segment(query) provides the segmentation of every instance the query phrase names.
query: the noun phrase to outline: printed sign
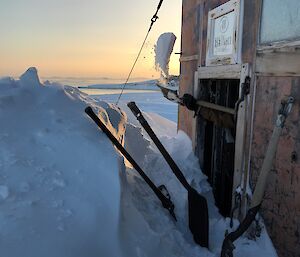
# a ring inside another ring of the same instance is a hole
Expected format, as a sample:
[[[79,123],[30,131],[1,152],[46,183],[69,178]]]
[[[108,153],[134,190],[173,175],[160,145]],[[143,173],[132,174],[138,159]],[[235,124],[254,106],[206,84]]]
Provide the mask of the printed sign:
[[[235,12],[233,11],[231,12],[226,14],[216,19],[215,19],[214,23],[213,52],[214,55],[230,55],[234,53],[234,44],[235,16]]]

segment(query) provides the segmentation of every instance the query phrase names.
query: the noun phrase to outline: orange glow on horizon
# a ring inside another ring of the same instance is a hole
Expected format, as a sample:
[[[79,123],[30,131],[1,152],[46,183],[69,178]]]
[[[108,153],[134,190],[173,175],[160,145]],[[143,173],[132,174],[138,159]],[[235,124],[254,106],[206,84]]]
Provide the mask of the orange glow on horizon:
[[[98,0],[91,0],[90,7],[83,2],[73,6],[67,6],[71,13],[64,13],[60,8],[66,1],[53,0],[44,7],[42,2],[38,7],[35,0],[27,0],[26,4],[9,2],[0,11],[0,31],[3,36],[0,43],[0,76],[19,76],[29,67],[37,67],[40,77],[62,76],[126,78],[130,70],[149,25],[149,21],[157,5],[156,1],[141,3],[125,3],[120,0],[116,0],[120,5],[108,6],[110,14],[101,8],[109,3]],[[131,77],[158,78],[159,74],[155,69],[154,65],[155,56],[153,48],[160,34],[171,31],[177,35],[177,41],[173,52],[180,52],[181,0],[175,0],[170,3],[164,3],[159,14],[159,18],[152,30],[142,53]],[[170,64],[170,74],[179,74],[179,56],[172,54]],[[40,12],[49,7],[52,12]],[[128,7],[127,17],[123,16]],[[86,14],[81,12],[83,7]],[[52,18],[57,15],[56,20]],[[38,13],[36,9],[41,9]],[[58,10],[62,13],[57,14]],[[133,7],[140,9],[132,9]]]

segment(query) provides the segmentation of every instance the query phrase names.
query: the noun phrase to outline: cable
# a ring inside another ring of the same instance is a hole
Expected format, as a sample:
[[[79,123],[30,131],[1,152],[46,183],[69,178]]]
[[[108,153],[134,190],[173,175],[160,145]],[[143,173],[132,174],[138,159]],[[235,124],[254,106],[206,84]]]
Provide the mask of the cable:
[[[136,58],[131,69],[125,82],[120,93],[116,102],[116,105],[118,105],[120,99],[129,80],[137,62],[139,58],[145,44],[149,34],[152,28],[153,24],[157,21],[158,17],[157,15],[160,8],[163,2],[163,0],[160,0],[159,5],[158,3],[157,9],[155,13],[151,19],[151,23],[147,33],[143,42]]]
[[[148,37],[150,31],[148,31],[142,45],[136,58],[132,67],[124,84],[122,87],[122,89],[119,96],[118,97],[117,102],[116,100],[116,105],[118,105],[119,101],[128,82],[130,78],[134,68],[138,60],[143,48]]]

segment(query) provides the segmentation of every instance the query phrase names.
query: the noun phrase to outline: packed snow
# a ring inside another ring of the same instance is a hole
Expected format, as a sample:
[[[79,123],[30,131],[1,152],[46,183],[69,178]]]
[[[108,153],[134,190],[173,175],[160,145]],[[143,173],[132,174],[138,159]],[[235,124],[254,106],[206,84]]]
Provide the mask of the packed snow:
[[[174,129],[176,133],[176,125],[178,118],[178,105],[168,100],[164,97],[160,91],[154,92],[150,92],[144,93],[144,91],[132,93],[131,90],[126,90],[126,93],[121,97],[118,105],[126,112],[128,116],[132,117],[131,122],[134,120],[132,115],[128,107],[127,108],[127,103],[134,100],[140,109],[158,117],[162,116],[163,117],[174,122]],[[83,90],[89,94],[92,94],[92,97],[98,100],[107,101],[105,102],[115,103],[119,96],[119,94],[116,94],[110,90],[110,94],[103,95],[96,91],[96,92],[92,91],[90,90]],[[170,128],[166,127],[166,132]],[[162,122],[161,120],[158,122]]]
[[[173,101],[178,99],[179,81],[179,76],[169,76],[169,63],[170,59],[176,39],[176,37],[172,32],[167,32],[160,35],[154,48],[155,52],[155,64],[156,70],[160,72],[160,77],[158,81],[157,80],[157,85],[161,90],[163,94],[168,100]]]
[[[162,78],[168,79],[169,77],[169,63],[171,54],[176,40],[176,36],[172,33],[171,32],[167,32],[160,35],[154,48],[155,52],[155,66],[158,71],[160,71]]]
[[[187,225],[187,193],[174,176],[158,151],[139,126],[133,115],[127,110],[101,100],[101,96],[91,97],[75,88],[50,82],[44,83],[40,82],[36,68],[30,68],[17,80],[8,77],[0,79],[0,118],[2,122],[0,128],[0,242],[1,256],[8,257],[97,257],[101,256],[122,257],[150,257],[219,256],[222,242],[226,229],[230,231],[229,220],[222,217],[215,206],[211,189],[199,167],[198,160],[193,154],[191,140],[181,131],[177,132],[175,123],[156,114],[145,112],[145,117],[176,161],[193,187],[206,196],[209,203],[210,229],[210,241],[209,250],[195,244]],[[84,112],[85,106],[91,106],[98,115],[132,155],[156,185],[166,184],[174,204],[178,222],[174,221],[139,175],[131,168],[125,166],[123,157],[115,150],[107,138]],[[234,256],[241,257],[273,257],[277,256],[264,227],[261,236],[255,240],[250,240],[245,236],[237,241]],[[235,227],[239,224],[235,220]],[[171,108],[167,105],[162,108]]]
[[[104,115],[110,114],[111,123],[117,125],[115,130],[117,135],[123,115],[121,111],[104,102],[95,103],[77,90],[70,87],[62,87],[58,85],[44,85],[39,81],[36,70],[32,67],[17,81],[7,78],[0,81],[0,116],[1,120],[0,133],[0,164],[1,190],[0,242],[1,256],[5,257],[76,256],[120,256],[118,232],[121,193],[118,157],[108,140],[100,133],[83,113],[84,107],[88,104],[93,106]]]

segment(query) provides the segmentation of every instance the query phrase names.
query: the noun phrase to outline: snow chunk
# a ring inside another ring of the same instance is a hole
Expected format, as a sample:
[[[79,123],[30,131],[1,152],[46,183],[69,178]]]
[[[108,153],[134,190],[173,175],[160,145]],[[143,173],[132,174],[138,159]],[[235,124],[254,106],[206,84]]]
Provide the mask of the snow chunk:
[[[157,70],[161,72],[161,76],[166,79],[168,79],[169,75],[169,63],[171,54],[176,40],[176,36],[173,33],[169,32],[168,33],[164,33],[160,35],[158,39],[154,49],[155,51],[155,66]]]
[[[20,81],[23,86],[30,87],[43,86],[40,81],[38,76],[38,72],[36,68],[34,67],[32,67],[28,69],[24,74],[20,76]]]

